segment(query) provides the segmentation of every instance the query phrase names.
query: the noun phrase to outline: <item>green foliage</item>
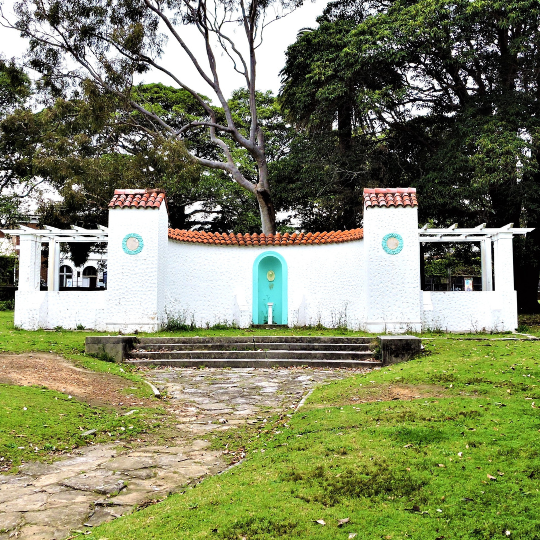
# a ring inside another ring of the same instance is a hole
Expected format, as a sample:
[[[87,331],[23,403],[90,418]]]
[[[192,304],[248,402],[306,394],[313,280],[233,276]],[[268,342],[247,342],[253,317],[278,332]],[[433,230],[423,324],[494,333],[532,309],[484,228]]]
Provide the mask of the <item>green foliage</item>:
[[[13,284],[14,275],[14,271],[17,261],[16,257],[13,255],[5,256],[7,255],[0,255],[0,285],[9,285]]]
[[[0,311],[13,311],[15,307],[15,301],[13,300],[6,300],[4,301],[0,301]]]

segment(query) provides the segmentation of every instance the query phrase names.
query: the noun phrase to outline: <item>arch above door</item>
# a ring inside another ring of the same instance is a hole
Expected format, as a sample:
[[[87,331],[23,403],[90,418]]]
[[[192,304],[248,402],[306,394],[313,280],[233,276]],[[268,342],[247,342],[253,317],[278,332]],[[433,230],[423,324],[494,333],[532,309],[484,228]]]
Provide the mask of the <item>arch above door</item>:
[[[266,251],[258,256],[255,260],[253,266],[253,293],[252,310],[253,324],[265,324],[267,320],[268,301],[273,303],[273,323],[284,325],[288,324],[288,269],[287,264],[283,256],[274,251]]]

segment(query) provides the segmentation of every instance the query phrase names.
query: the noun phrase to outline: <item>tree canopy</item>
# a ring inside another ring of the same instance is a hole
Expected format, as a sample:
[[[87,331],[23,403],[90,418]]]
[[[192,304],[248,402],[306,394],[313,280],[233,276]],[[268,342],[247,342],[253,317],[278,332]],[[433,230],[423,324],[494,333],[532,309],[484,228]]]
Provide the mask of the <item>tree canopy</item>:
[[[66,2],[55,0],[20,0],[16,5],[17,20],[11,25],[30,41],[30,66],[42,75],[41,83],[59,97],[80,89],[81,85],[94,85],[99,92],[115,96],[127,112],[135,111],[144,117],[149,131],[171,142],[186,142],[205,129],[214,150],[214,157],[203,157],[191,152],[185,155],[198,165],[221,171],[256,198],[259,206],[262,229],[267,234],[275,233],[275,211],[270,190],[264,133],[257,112],[257,64],[256,51],[263,37],[263,30],[273,17],[277,19],[302,4],[302,0],[207,1],[121,0],[106,2],[102,0],[77,0]],[[149,107],[133,90],[134,77],[156,70],[168,75],[175,85],[190,94],[204,113],[200,118],[185,121],[182,125],[171,124],[167,110]],[[183,51],[217,101],[224,115],[219,119],[215,108],[184,80],[181,62],[174,70],[167,67],[160,61],[166,39],[172,39]],[[237,124],[222,89],[218,67],[223,62],[221,51],[229,69],[242,75],[248,97],[248,129],[244,130]],[[183,30],[184,25],[192,26],[204,47],[206,58],[195,57],[193,43],[188,41]],[[234,157],[238,150],[244,151],[257,173],[254,178],[246,178]]]
[[[326,116],[336,121],[327,111],[337,111],[338,88],[348,88],[344,81],[354,81],[353,96],[356,120],[352,136],[367,138],[391,155],[391,160],[378,162],[384,169],[388,187],[407,184],[420,188],[424,204],[420,205],[421,220],[447,226],[456,221],[465,226],[484,222],[491,226],[501,226],[511,222],[537,228],[525,241],[516,243],[516,285],[521,310],[537,311],[536,290],[540,268],[540,143],[539,139],[540,53],[540,5],[537,1],[431,0],[390,0],[378,2],[349,2],[344,15],[340,15],[339,3],[332,4],[325,12],[338,15],[333,19],[323,15],[319,20],[319,28],[301,35],[289,51],[284,77],[282,96],[290,117],[300,125],[316,125],[317,120]],[[296,47],[305,47],[309,40],[316,40],[322,47],[305,60],[297,61]],[[340,31],[340,51],[331,43],[324,47],[325,34],[329,35]],[[297,107],[290,94],[305,92],[316,99],[300,100]],[[351,12],[356,16],[354,27],[349,33]],[[307,82],[298,85],[302,75],[295,72],[298,67]],[[364,179],[368,185],[373,185],[374,176]]]

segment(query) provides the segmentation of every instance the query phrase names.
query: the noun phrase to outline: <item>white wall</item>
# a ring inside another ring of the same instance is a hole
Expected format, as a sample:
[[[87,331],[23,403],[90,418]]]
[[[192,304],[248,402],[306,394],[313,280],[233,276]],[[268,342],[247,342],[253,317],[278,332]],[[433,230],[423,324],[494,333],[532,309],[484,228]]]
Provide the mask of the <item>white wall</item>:
[[[159,296],[163,297],[166,273],[160,265],[167,259],[167,214],[166,205],[162,204],[159,209],[135,208],[114,208],[109,211],[108,282],[108,298],[105,322],[108,329],[112,331],[132,332],[136,330],[152,332],[160,329],[162,317],[162,305]],[[125,253],[122,247],[123,238],[131,232],[140,235],[143,240],[143,249],[135,255]]]
[[[85,328],[100,330],[106,330],[105,319],[105,309],[107,301],[107,291],[37,291],[33,292],[17,291],[15,298],[15,306],[14,325],[27,330],[35,330],[39,328],[52,329],[59,326],[68,329],[76,329],[79,324]]]
[[[235,323],[244,327],[252,323],[253,265],[255,260],[262,252],[277,252],[283,256],[288,265],[288,320],[290,326],[322,323],[325,327],[346,324],[351,328],[361,328],[365,319],[365,305],[363,283],[363,241],[355,241],[338,244],[257,247],[208,245],[176,242],[169,239],[166,294],[166,312],[168,317],[180,318],[188,323],[193,319],[198,326],[213,325],[217,323]]]
[[[517,296],[515,291],[478,291],[466,292],[460,291],[424,292],[423,330],[439,330],[453,332],[490,332],[511,331],[517,328],[518,323],[517,316]]]
[[[420,331],[422,322],[421,315],[420,266],[417,207],[371,207],[364,210],[365,267],[366,271],[364,280],[366,287],[367,313],[366,330],[373,332],[397,332]],[[384,251],[382,244],[384,236],[390,233],[398,233],[403,239],[403,248],[400,253],[392,255]]]

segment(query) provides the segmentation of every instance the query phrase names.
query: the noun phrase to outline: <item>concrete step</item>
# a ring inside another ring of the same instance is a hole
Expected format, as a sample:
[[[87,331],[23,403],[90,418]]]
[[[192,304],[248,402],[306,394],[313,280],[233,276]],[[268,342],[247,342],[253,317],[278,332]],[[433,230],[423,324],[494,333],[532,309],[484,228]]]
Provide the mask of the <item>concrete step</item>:
[[[242,359],[287,359],[310,360],[361,360],[373,358],[373,353],[370,351],[315,351],[297,350],[293,351],[283,350],[251,350],[247,351],[215,350],[210,350],[202,351],[198,350],[154,352],[133,350],[129,356],[134,359],[147,359],[151,360],[160,359]]]
[[[261,368],[284,367],[297,367],[306,366],[310,367],[349,368],[374,368],[382,365],[381,362],[370,360],[347,360],[313,359],[309,360],[293,359],[279,359],[275,358],[267,359],[242,359],[238,358],[220,359],[173,359],[157,358],[155,359],[129,359],[127,363],[139,366],[144,366],[148,367],[157,366],[184,367],[202,367],[229,368]]]
[[[213,337],[165,337],[139,338],[139,346],[150,344],[191,344],[214,343],[288,343],[354,344],[368,344],[372,342],[374,338],[366,337],[351,337],[329,336],[253,336]]]
[[[211,350],[215,351],[228,350],[236,351],[253,350],[288,350],[325,351],[370,351],[370,345],[366,343],[353,344],[317,343],[248,343],[228,342],[226,343],[205,343],[189,344],[185,343],[175,344],[166,343],[146,344],[140,344],[135,347],[134,352],[144,352],[142,351],[155,352],[183,351],[194,350],[204,351]]]

